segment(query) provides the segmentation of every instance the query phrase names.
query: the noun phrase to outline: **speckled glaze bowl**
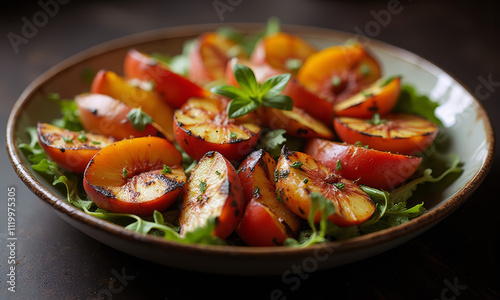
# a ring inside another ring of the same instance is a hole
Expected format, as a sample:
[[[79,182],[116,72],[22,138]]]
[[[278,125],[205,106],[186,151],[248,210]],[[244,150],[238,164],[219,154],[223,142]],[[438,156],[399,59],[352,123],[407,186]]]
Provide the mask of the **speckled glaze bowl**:
[[[36,121],[48,121],[58,116],[58,109],[46,100],[47,93],[58,92],[61,96],[70,98],[90,88],[81,79],[81,74],[87,68],[112,70],[121,74],[123,60],[128,49],[132,47],[145,52],[159,51],[174,54],[181,52],[183,42],[204,32],[216,29],[221,24],[209,24],[170,28],[142,33],[119,39],[94,47],[64,61],[43,74],[27,87],[14,106],[7,124],[6,141],[8,152],[13,166],[22,181],[43,201],[52,207],[59,217],[86,234],[114,248],[134,256],[168,266],[211,273],[232,274],[281,274],[295,265],[303,265],[312,270],[329,268],[354,262],[386,251],[404,243],[429,229],[451,213],[469,198],[485,177],[492,163],[494,148],[494,133],[486,112],[479,101],[464,86],[445,71],[428,61],[410,52],[373,40],[365,44],[381,63],[384,75],[401,74],[406,81],[414,84],[419,92],[427,94],[441,104],[437,113],[444,123],[442,130],[447,138],[448,151],[458,154],[463,162],[463,173],[453,182],[426,196],[424,205],[429,212],[402,225],[351,239],[298,249],[285,247],[257,247],[211,246],[183,244],[167,241],[157,237],[138,234],[84,213],[66,202],[64,194],[38,173],[34,172],[25,156],[17,146],[29,140],[25,127],[36,125]],[[325,29],[297,26],[283,26],[283,31],[298,34],[319,48],[323,48],[344,42],[353,36],[349,34]],[[245,32],[254,32],[262,29],[264,24],[224,24],[235,27]]]

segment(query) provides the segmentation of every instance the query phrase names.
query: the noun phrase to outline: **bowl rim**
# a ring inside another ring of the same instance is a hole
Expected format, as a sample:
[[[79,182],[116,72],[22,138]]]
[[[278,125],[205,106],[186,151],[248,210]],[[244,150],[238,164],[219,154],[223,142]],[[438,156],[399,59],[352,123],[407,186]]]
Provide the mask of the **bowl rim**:
[[[282,257],[302,257],[306,255],[311,255],[323,247],[335,248],[335,253],[348,251],[386,243],[430,226],[445,218],[466,201],[486,177],[492,165],[495,148],[495,137],[493,128],[488,115],[482,104],[476,97],[464,84],[443,68],[417,54],[375,39],[368,39],[371,45],[382,51],[413,63],[416,58],[426,66],[421,66],[430,72],[443,72],[452,78],[472,96],[477,107],[478,118],[484,121],[488,154],[480,169],[473,176],[456,194],[443,203],[421,216],[401,225],[346,240],[313,245],[305,248],[279,247],[252,247],[205,245],[173,242],[164,239],[127,230],[123,227],[87,214],[73,206],[66,201],[53,194],[40,183],[36,179],[21,162],[20,155],[21,151],[16,143],[16,130],[18,126],[18,121],[23,109],[30,101],[34,93],[54,76],[78,63],[83,63],[97,55],[158,40],[162,40],[192,36],[223,26],[238,28],[244,32],[254,32],[263,28],[263,23],[210,23],[206,24],[185,25],[151,30],[137,33],[114,39],[89,48],[64,60],[43,73],[39,76],[24,90],[15,103],[9,116],[6,128],[6,145],[9,158],[16,173],[32,192],[57,211],[78,222],[131,242],[137,242],[152,247],[179,251],[223,256],[229,253],[233,256],[247,257],[272,258],[278,254]],[[282,24],[283,31],[310,37],[326,38],[333,36],[347,39],[352,38],[354,34],[337,30],[311,26]]]

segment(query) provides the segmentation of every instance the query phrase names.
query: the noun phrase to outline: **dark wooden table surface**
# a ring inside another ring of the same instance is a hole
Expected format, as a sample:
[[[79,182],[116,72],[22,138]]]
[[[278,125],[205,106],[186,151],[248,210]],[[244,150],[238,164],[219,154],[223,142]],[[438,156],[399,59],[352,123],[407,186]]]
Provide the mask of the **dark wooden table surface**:
[[[281,276],[248,277],[209,275],[163,267],[129,256],[97,242],[65,223],[29,191],[16,176],[4,151],[0,158],[1,193],[0,212],[1,255],[0,260],[0,299],[94,299],[101,295],[108,299],[153,299],[201,299],[209,295],[233,299],[268,299],[274,289],[281,289],[289,299],[500,299],[500,285],[500,200],[496,190],[500,176],[500,165],[495,163],[484,183],[470,199],[449,217],[424,234],[397,248],[372,258],[345,266],[304,275],[298,285],[285,282]],[[52,4],[50,16],[44,19],[39,12],[44,10],[36,1],[2,1],[0,15],[1,40],[0,57],[1,122],[5,124],[10,109],[25,87],[40,74],[62,60],[87,48],[111,39],[151,29],[187,24],[225,22],[264,22],[271,16],[278,16],[283,23],[325,27],[354,33],[361,31],[370,36],[414,52],[434,62],[450,72],[474,92],[478,91],[496,129],[500,131],[500,41],[499,37],[500,23],[494,2],[476,1],[389,0],[379,1],[260,1],[240,0],[194,1],[66,1],[41,0],[40,3],[58,3],[57,8]],[[18,207],[17,285],[16,294],[7,292],[6,200],[8,187],[15,187]],[[25,39],[13,46],[9,39],[9,32],[22,35],[25,19],[32,20],[38,14],[40,27],[32,33],[25,30]],[[398,11],[383,19],[383,11],[397,4]],[[217,12],[213,3],[230,5],[224,12]],[[117,273],[124,272],[127,276],[117,285]],[[109,282],[115,283],[116,290],[108,291]]]

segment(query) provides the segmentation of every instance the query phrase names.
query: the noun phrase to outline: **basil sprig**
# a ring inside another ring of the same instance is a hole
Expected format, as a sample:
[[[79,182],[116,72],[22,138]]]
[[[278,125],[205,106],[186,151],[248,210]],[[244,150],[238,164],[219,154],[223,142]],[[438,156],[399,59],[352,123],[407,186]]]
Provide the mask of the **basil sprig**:
[[[229,118],[237,118],[247,114],[256,109],[262,105],[283,110],[292,110],[293,106],[293,100],[288,96],[280,94],[287,84],[291,77],[290,73],[276,75],[269,78],[261,84],[257,82],[255,75],[249,67],[236,63],[233,67],[233,73],[240,88],[230,85],[220,85],[212,88],[210,92],[232,99],[227,108],[227,114]]]

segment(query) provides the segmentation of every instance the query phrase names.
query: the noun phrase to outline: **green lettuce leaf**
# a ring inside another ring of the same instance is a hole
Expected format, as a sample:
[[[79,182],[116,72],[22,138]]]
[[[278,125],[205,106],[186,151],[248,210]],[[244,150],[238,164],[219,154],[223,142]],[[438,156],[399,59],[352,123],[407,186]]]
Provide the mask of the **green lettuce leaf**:
[[[56,93],[51,93],[46,97],[50,100],[54,102],[58,105],[60,110],[62,114],[61,118],[53,120],[52,124],[58,127],[66,129],[73,131],[79,131],[83,130],[80,119],[80,115],[78,109],[78,107],[75,100],[69,99],[61,99],[60,95]]]
[[[442,126],[442,122],[435,114],[435,109],[440,105],[433,101],[428,97],[424,95],[418,94],[416,89],[414,86],[407,84],[402,85],[400,96],[396,105],[393,111],[399,112],[417,114],[429,120],[439,126]]]

